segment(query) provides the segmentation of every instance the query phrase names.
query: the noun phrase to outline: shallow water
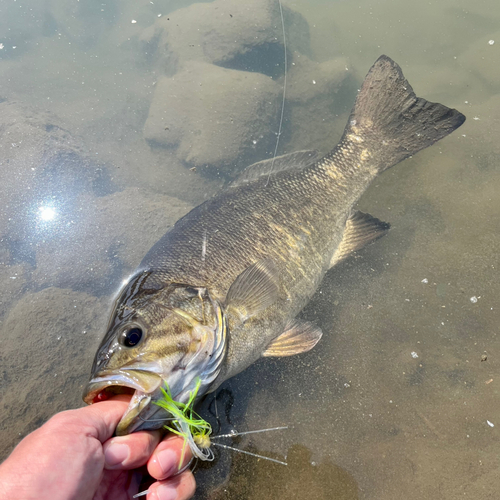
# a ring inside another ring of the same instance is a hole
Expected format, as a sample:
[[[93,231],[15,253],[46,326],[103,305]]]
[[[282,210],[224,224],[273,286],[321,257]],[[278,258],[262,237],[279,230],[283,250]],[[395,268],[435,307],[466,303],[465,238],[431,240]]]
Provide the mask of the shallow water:
[[[498,267],[500,191],[500,8],[495,1],[426,3],[402,2],[305,0],[282,3],[306,19],[287,14],[289,58],[284,130],[278,153],[307,148],[330,149],[338,140],[362,77],[382,52],[398,62],[418,95],[457,108],[467,116],[467,123],[451,136],[378,177],[360,201],[358,208],[392,224],[389,234],[328,273],[303,315],[323,328],[323,341],[310,353],[283,360],[262,360],[225,384],[218,406],[224,427],[245,430],[289,424],[290,430],[241,438],[236,446],[288,461],[287,467],[224,451],[215,466],[198,468],[199,498],[264,498],[357,499],[497,498],[498,466],[500,316]],[[244,59],[223,44],[206,46],[203,58],[188,43],[167,56],[160,50],[162,31],[150,29],[159,19],[177,21],[181,41],[189,40],[193,25],[183,26],[178,9],[192,2],[87,2],[72,9],[67,2],[55,0],[42,5],[35,1],[2,6],[0,31],[0,167],[2,176],[0,222],[1,299],[0,404],[1,458],[23,437],[56,411],[81,405],[80,397],[116,291],[149,248],[182,214],[218,191],[237,169],[272,154],[278,126],[283,78],[279,43]],[[274,77],[252,76],[272,103],[262,114],[262,123],[250,116],[242,144],[224,143],[246,114],[239,84],[226,69],[247,67]],[[182,92],[174,103],[165,79],[175,75],[186,86],[219,82],[216,92],[204,94],[201,104]],[[258,3],[231,2],[216,26],[223,31],[241,19],[258,19]],[[217,136],[213,111],[235,119],[225,135]],[[273,20],[257,33],[282,40],[281,26]],[[179,116],[162,116],[164,102],[177,106]],[[206,54],[219,59],[217,68],[207,62]],[[253,24],[240,37],[253,35]]]

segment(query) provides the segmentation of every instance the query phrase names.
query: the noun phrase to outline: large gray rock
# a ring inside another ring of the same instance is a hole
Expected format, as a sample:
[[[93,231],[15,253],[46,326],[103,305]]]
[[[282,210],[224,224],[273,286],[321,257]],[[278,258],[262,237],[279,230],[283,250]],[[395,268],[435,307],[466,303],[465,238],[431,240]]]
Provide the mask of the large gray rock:
[[[254,0],[250,3],[239,0],[217,0],[210,3],[198,3],[176,11],[168,16],[162,16],[149,28],[144,31],[141,36],[145,52],[156,55],[159,72],[172,75],[177,71],[179,65],[189,60],[196,60],[232,68],[276,75],[276,64],[280,65],[278,71],[283,73],[283,37],[279,3],[275,0]],[[302,15],[283,5],[283,15],[288,49],[290,53],[296,51],[306,54],[310,53],[308,24]]]
[[[261,74],[227,69],[201,62],[188,62],[179,73],[172,77],[164,77],[159,79],[144,130],[145,137],[151,144],[166,147],[175,147],[178,158],[198,168],[215,165],[228,171],[236,165],[245,166],[245,158],[257,155],[264,157],[271,152],[276,138],[271,132],[271,127],[278,128],[282,88],[268,76]]]
[[[103,197],[94,197],[86,193],[77,199],[74,214],[60,215],[67,220],[72,220],[75,224],[62,224],[63,228],[53,236],[38,243],[36,253],[36,268],[33,272],[32,278],[36,287],[55,286],[77,290],[85,290],[93,294],[116,291],[122,279],[132,272],[152,245],[182,216],[190,210],[191,206],[174,198],[154,193],[138,188],[128,188],[123,191]]]
[[[73,407],[81,406],[81,394],[89,373],[96,346],[106,325],[109,303],[86,294],[62,289],[48,288],[37,293],[28,293],[13,307],[1,328],[2,348],[0,354],[0,377],[2,392],[0,403],[0,433],[3,439],[0,448],[0,461],[4,458],[21,437],[35,429],[56,412]]]
[[[150,145],[174,149],[178,159],[199,170],[204,168],[213,175],[234,173],[257,160],[272,156],[279,126],[285,69],[285,53],[280,4],[274,0],[259,0],[249,3],[233,0],[217,0],[210,3],[198,3],[161,17],[141,34],[142,51],[160,75],[167,75],[159,78],[144,130],[144,136]],[[308,24],[302,15],[284,6],[282,10],[289,65],[295,54],[310,54],[310,41]]]
[[[303,16],[284,6],[283,12],[288,60],[286,69],[279,3],[273,0],[259,0],[250,4],[234,0],[217,0],[207,4],[195,4],[158,19],[153,25],[142,33],[143,52],[155,62],[158,73],[167,76],[159,77],[144,130],[144,136],[150,145],[171,149],[179,160],[191,167],[214,174],[234,175],[249,164],[272,156],[276,145],[284,90],[286,94],[280,152],[314,148],[325,151],[333,147],[338,126],[336,122],[339,116],[348,113],[344,104],[348,96],[350,106],[355,96],[354,77],[344,58],[318,63],[310,59],[309,28]]]
[[[45,229],[41,221],[44,217],[42,211],[55,205],[69,209],[73,206],[74,200],[78,195],[84,192],[98,196],[111,192],[113,187],[104,165],[98,163],[88,156],[82,143],[58,124],[58,120],[49,113],[39,111],[27,106],[5,100],[0,103],[0,175],[2,179],[0,186],[0,198],[2,202],[0,209],[0,249],[9,250],[16,254],[14,258],[34,264],[35,248],[39,239],[46,237]]]

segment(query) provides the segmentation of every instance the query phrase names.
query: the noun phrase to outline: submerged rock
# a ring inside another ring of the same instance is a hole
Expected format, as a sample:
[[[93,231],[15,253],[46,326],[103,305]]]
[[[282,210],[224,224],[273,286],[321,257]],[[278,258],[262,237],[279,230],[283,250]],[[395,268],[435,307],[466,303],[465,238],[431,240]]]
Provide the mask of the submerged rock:
[[[27,262],[34,266],[37,241],[44,237],[44,223],[55,216],[55,206],[67,210],[73,207],[75,198],[83,192],[91,193],[97,197],[113,191],[113,185],[107,173],[106,167],[88,156],[82,142],[58,124],[57,118],[52,115],[15,102],[6,101],[0,102],[0,171],[3,181],[0,185],[0,196],[2,203],[0,210],[0,249],[9,251],[12,262]]]
[[[87,194],[80,196],[76,201],[75,213],[66,215],[67,220],[73,220],[74,224],[64,225],[61,231],[55,231],[53,235],[38,243],[36,254],[36,268],[33,273],[32,277],[36,287],[55,286],[87,291],[95,295],[113,292],[122,279],[138,265],[142,258],[151,247],[178,219],[190,210],[191,206],[172,197],[158,194],[139,188],[128,188],[122,191],[103,197],[95,198]]]
[[[334,119],[345,111],[333,96],[348,85],[345,58],[319,63],[310,60],[310,39],[308,23],[302,15],[286,7],[282,8],[285,33],[283,36],[280,4],[273,0],[259,0],[250,4],[234,0],[217,0],[209,3],[198,3],[161,17],[141,34],[142,51],[160,74],[144,129],[144,137],[151,146],[173,149],[178,160],[207,173],[231,177],[248,165],[273,155],[279,130],[284,90],[286,94],[280,147],[288,151],[325,145],[324,136],[328,134],[328,148],[332,145],[332,130]],[[322,133],[317,133],[317,123],[322,124]],[[285,69],[285,39],[288,65]]]
[[[285,51],[279,2],[272,0],[259,0],[249,5],[236,0],[217,0],[210,3],[198,3],[162,17],[140,35],[144,50],[159,74],[166,75],[159,78],[144,130],[144,136],[150,145],[174,149],[179,160],[211,174],[221,174],[225,177],[255,161],[272,156],[279,127],[285,69]],[[310,54],[310,43],[308,24],[302,15],[283,6],[283,15],[288,52]]]
[[[278,127],[282,88],[269,77],[262,74],[226,69],[214,65],[198,62],[189,62],[174,77],[164,77],[159,80],[144,129],[145,138],[153,145],[167,147],[175,147],[178,158],[198,168],[215,165],[228,172],[242,160],[253,155],[266,156],[272,149],[277,136],[270,133],[270,124]]]
[[[0,431],[2,438],[0,449],[0,461],[4,458],[22,437],[36,428],[58,411],[82,405],[81,398],[82,385],[86,381],[98,339],[105,326],[108,306],[106,302],[86,294],[65,289],[48,288],[39,292],[26,294],[11,310],[0,331],[3,346],[0,355],[0,379],[2,383],[2,397],[0,401]]]
[[[236,0],[217,0],[209,3],[197,3],[185,8],[179,9],[168,16],[162,16],[150,27],[143,32],[140,39],[146,52],[154,55],[156,66],[159,72],[169,75],[174,75],[183,63],[192,59],[233,69],[263,73],[272,76],[283,74],[283,37],[279,3],[275,0],[257,0],[247,3]],[[288,48],[289,52],[298,51],[305,54],[310,54],[309,26],[303,16],[283,5],[283,15]]]

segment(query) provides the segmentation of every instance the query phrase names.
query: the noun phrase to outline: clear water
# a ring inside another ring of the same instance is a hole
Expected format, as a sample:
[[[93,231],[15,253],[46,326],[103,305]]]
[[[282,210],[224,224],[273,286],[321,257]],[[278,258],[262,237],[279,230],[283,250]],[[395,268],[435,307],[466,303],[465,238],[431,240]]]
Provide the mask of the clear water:
[[[215,466],[198,468],[199,498],[422,499],[497,498],[498,486],[500,316],[498,267],[500,192],[500,8],[495,0],[434,2],[301,0],[282,3],[308,20],[310,51],[304,22],[288,32],[290,66],[281,153],[306,148],[330,149],[338,140],[361,79],[382,52],[398,61],[418,95],[460,109],[469,119],[455,134],[380,176],[361,199],[359,208],[393,224],[388,235],[330,272],[303,314],[323,329],[323,341],[309,354],[282,360],[263,360],[225,384],[217,403],[223,426],[244,430],[289,424],[289,431],[241,438],[236,446],[288,461],[287,467],[224,451]],[[218,191],[234,170],[272,154],[278,126],[281,78],[279,45],[245,57],[227,57],[220,67],[258,70],[273,78],[269,93],[277,96],[259,135],[251,131],[242,138],[244,158],[235,160],[235,145],[216,135],[189,137],[194,118],[181,132],[182,145],[158,144],[158,135],[145,142],[145,124],[155,115],[161,123],[161,80],[181,70],[154,49],[159,42],[150,28],[161,18],[180,19],[178,10],[191,2],[38,2],[2,2],[0,21],[0,194],[1,329],[0,372],[0,456],[5,457],[19,439],[57,411],[78,406],[97,345],[104,332],[114,293],[153,243],[184,213]],[[221,90],[209,95],[211,108],[225,117],[239,109],[223,73],[213,72]],[[177,103],[179,114],[158,133],[175,133],[200,104],[182,92]],[[220,29],[232,19],[255,16],[261,1],[221,7]],[[201,143],[212,163],[207,168],[195,150]],[[282,27],[277,22],[268,28],[279,41]],[[213,114],[205,113],[203,123],[214,124]],[[191,25],[177,27],[184,33],[197,29]],[[205,77],[193,70],[193,82]],[[214,410],[212,402],[206,402],[204,411]]]

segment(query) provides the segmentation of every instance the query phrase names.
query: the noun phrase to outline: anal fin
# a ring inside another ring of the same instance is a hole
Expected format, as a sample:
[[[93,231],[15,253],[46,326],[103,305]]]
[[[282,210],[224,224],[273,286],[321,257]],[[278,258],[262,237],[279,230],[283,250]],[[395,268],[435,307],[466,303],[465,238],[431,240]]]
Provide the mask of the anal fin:
[[[330,268],[346,258],[355,251],[359,250],[371,242],[383,236],[388,232],[390,225],[368,214],[359,211],[355,211],[347,221],[343,238],[339,246],[335,252],[330,262]]]
[[[287,325],[284,332],[270,343],[264,352],[262,356],[271,357],[285,357],[306,352],[312,349],[322,337],[322,332],[320,328],[309,322],[298,320],[292,320]]]

